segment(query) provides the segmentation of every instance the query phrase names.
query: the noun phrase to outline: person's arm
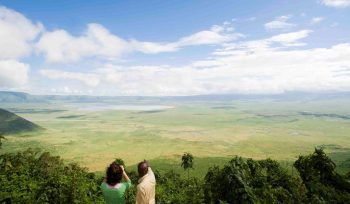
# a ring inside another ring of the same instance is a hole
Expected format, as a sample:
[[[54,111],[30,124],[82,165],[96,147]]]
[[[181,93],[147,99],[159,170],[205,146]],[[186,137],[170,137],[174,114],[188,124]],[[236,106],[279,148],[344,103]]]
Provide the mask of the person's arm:
[[[131,182],[130,178],[128,176],[125,171],[124,166],[121,165],[122,171],[123,171],[122,175],[124,180],[128,182],[128,183]]]

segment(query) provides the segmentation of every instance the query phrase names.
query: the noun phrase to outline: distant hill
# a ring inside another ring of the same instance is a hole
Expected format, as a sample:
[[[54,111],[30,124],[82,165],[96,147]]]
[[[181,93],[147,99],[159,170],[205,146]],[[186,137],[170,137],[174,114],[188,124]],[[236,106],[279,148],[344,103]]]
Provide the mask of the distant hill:
[[[0,133],[5,134],[13,134],[25,132],[40,130],[42,129],[41,127],[17,115],[6,110],[0,108]]]
[[[21,92],[2,91],[0,91],[0,92],[0,104],[1,102],[6,103],[13,103],[30,102],[42,102],[43,100],[42,98],[25,93]]]
[[[31,103],[42,102],[46,103],[55,102],[84,103],[99,103],[103,102],[118,103],[127,103],[131,104],[140,103],[157,103],[180,102],[223,102],[239,100],[262,100],[285,101],[306,101],[330,99],[350,99],[350,92],[289,92],[274,94],[220,94],[202,95],[180,96],[101,96],[79,95],[33,95],[22,92],[0,91],[0,105],[3,103]]]

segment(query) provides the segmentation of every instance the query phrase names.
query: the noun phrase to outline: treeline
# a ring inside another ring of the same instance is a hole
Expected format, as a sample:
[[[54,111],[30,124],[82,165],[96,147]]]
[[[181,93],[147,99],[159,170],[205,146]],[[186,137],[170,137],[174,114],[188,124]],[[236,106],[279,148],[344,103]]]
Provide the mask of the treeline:
[[[350,172],[346,175],[339,175],[335,170],[335,163],[320,149],[316,149],[312,155],[301,156],[295,161],[294,166],[298,172],[298,176],[293,176],[276,161],[270,159],[262,160],[244,159],[240,157],[235,157],[222,167],[214,166],[209,168],[206,176],[202,179],[191,177],[184,178],[177,173],[172,171],[161,174],[155,170],[157,182],[156,193],[157,203],[252,203],[350,203]],[[29,149],[24,152],[0,154],[0,203],[48,203],[52,204],[81,203],[104,203],[102,194],[99,187],[103,179],[74,163],[65,164],[61,158],[39,150]],[[135,172],[128,172],[135,186],[127,194],[127,203],[134,203],[138,176]],[[193,166],[193,158],[183,157],[183,168]]]

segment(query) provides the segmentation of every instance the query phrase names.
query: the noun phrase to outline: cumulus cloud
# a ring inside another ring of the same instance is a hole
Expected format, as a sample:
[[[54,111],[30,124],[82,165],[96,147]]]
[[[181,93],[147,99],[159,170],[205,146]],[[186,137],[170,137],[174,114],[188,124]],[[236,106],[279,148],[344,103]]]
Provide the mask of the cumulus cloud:
[[[244,37],[244,35],[239,33],[232,33],[234,29],[231,24],[231,23],[226,21],[221,25],[215,25],[211,27],[211,29],[198,32],[181,38],[175,42],[165,43],[145,42],[141,42],[136,40],[132,40],[131,43],[136,51],[140,51],[144,53],[150,54],[164,52],[172,52],[177,51],[183,47],[189,46],[202,45],[219,45],[223,43],[235,40],[239,38]]]
[[[32,43],[33,41],[43,29],[43,26],[39,23],[35,24],[29,20],[21,14],[15,11],[2,6],[0,6],[0,59],[17,59],[30,54],[32,50]]]
[[[43,54],[48,62],[76,62],[85,58],[98,58],[102,66],[92,64],[89,69],[82,72],[75,72],[52,69],[43,69],[39,71],[40,75],[53,80],[57,80],[58,87],[48,87],[57,93],[78,94],[87,92],[97,94],[111,89],[111,94],[132,95],[183,95],[229,93],[280,93],[286,91],[350,90],[350,44],[346,43],[322,48],[307,48],[291,49],[291,46],[301,46],[306,45],[305,40],[313,31],[308,29],[285,33],[261,39],[244,41],[244,34],[236,33],[231,21],[225,22],[221,25],[215,25],[208,29],[184,36],[169,42],[153,42],[124,39],[112,33],[106,28],[99,24],[88,24],[86,30],[80,35],[74,35],[63,29],[43,32],[43,25],[33,23],[21,14],[0,6],[0,88],[13,88],[25,86],[28,81],[29,65],[18,61],[21,57],[28,56],[33,50],[33,42],[37,52]],[[179,67],[169,65],[165,66],[121,66],[105,59],[115,59],[127,53],[134,52],[140,52],[150,54],[179,51],[185,47],[198,45],[220,45],[210,57],[191,62]],[[290,21],[290,16],[281,16],[265,24],[265,28],[269,30],[287,30],[296,26]],[[315,17],[310,23],[317,23],[322,21],[321,17]]]
[[[200,85],[199,87],[195,77],[195,70],[189,67],[173,67],[151,66],[132,66],[127,68],[109,64],[106,66],[97,70],[97,72],[103,76],[106,82],[113,86],[121,95],[148,95],[152,96],[177,95],[189,95],[203,93],[205,90]]]
[[[181,95],[242,93],[246,94],[253,93],[263,94],[280,93],[288,91],[342,91],[350,89],[350,60],[348,57],[350,54],[350,44],[339,44],[328,48],[316,48],[300,50],[276,49],[268,49],[263,52],[243,52],[231,54],[215,56],[211,59],[191,62],[191,64],[179,67],[165,66],[132,66],[126,67],[113,64],[107,64],[94,70],[93,73],[103,80],[95,90],[95,94],[101,86],[113,87],[114,92],[108,94],[135,95]],[[236,47],[239,50],[243,48]],[[267,41],[267,39],[260,41]]]
[[[257,40],[239,42],[237,43],[226,44],[223,48],[216,50],[213,54],[217,56],[234,55],[240,55],[249,53],[266,52],[273,50],[277,50],[283,48],[294,46],[303,46],[307,43],[300,41],[309,36],[309,34],[313,32],[312,30],[300,30],[300,31],[285,33],[273,36],[269,38]]]
[[[96,57],[114,58],[131,51],[131,50],[127,42],[117,36],[112,34],[105,28],[101,25],[97,24],[88,24],[86,32],[81,36],[73,36],[64,30],[56,30],[51,32],[47,32],[43,34],[36,46],[39,52],[43,53],[48,61],[53,62],[68,62],[77,61],[84,57]]]
[[[22,86],[26,84],[28,80],[28,76],[30,69],[29,65],[13,60],[0,60],[0,88],[17,88]]]
[[[234,47],[233,46],[221,52],[227,52],[226,55],[216,55],[211,59],[195,61],[186,66],[180,67],[157,66],[121,67],[117,65],[107,65],[96,72],[122,94],[129,95],[183,95],[229,93],[256,93],[263,94],[280,93],[288,91],[342,91],[350,89],[350,60],[348,57],[350,54],[350,44],[340,44],[326,48],[316,48],[300,50],[274,49],[272,44],[266,43],[273,41],[292,43],[304,38],[312,31],[306,30],[290,33],[256,41],[248,41],[243,44],[247,45],[258,44],[264,42],[265,49],[263,52],[259,51],[260,45],[255,47],[251,46],[248,52],[243,45]]]
[[[98,85],[100,81],[100,80],[99,76],[93,73],[86,73],[72,72],[68,72],[59,70],[47,69],[43,69],[39,71],[41,75],[49,78],[50,79],[55,79],[72,80],[76,80],[80,81],[88,86],[92,86],[93,87]]]
[[[87,29],[82,36],[74,36],[64,30],[57,30],[44,33],[36,45],[38,52],[44,54],[48,62],[74,62],[86,57],[98,57],[108,59],[114,59],[119,57],[123,54],[136,51],[148,54],[154,54],[164,52],[173,52],[187,46],[204,45],[217,45],[244,37],[244,35],[239,33],[233,33],[233,26],[227,23],[220,26],[218,25],[213,26],[211,29],[202,31],[183,37],[176,41],[172,42],[153,42],[141,41],[133,39],[129,40],[122,39],[122,38],[109,32],[106,28],[99,24],[88,24]]]
[[[300,30],[302,31],[293,32],[282,34],[276,35],[266,40],[272,42],[276,42],[280,43],[285,46],[297,46],[304,45],[304,43],[300,43],[299,40],[306,38],[312,32],[314,32],[311,30]]]
[[[350,0],[321,0],[321,1],[324,5],[333,7],[342,8],[350,6]]]
[[[280,29],[283,30],[289,29],[295,26],[295,24],[290,23],[287,21],[291,18],[288,16],[281,16],[274,19],[274,20],[269,22],[265,24],[264,25],[265,29],[270,30]]]
[[[223,26],[219,26],[217,25],[213,26],[210,30],[202,31],[192,34],[192,35],[181,38],[176,44],[179,46],[201,45],[204,45],[219,44],[227,42],[238,39],[239,37],[243,37],[245,35],[237,33],[231,34],[233,33],[229,33],[226,31],[232,31],[233,27],[230,26],[230,22],[224,22]]]
[[[153,54],[165,52],[173,52],[179,50],[179,46],[177,44],[173,43],[164,43],[146,42],[142,42],[135,40],[131,40],[131,45],[133,48],[134,49],[143,53],[149,54]]]
[[[30,68],[28,64],[22,63],[18,61],[21,57],[29,56],[33,50],[33,42],[37,37],[42,30],[43,30],[43,26],[39,23],[34,23],[29,20],[23,15],[15,11],[2,6],[0,6],[0,88],[16,88],[23,87],[28,81],[29,74]]]
[[[200,69],[196,70],[195,78],[199,79],[206,84],[206,93],[215,93],[215,89],[225,93],[281,93],[287,91],[340,91],[349,90],[350,86],[350,59],[346,56],[350,54],[350,44],[340,44],[327,48],[319,48],[299,50],[277,49],[271,48],[267,42],[275,37],[272,38],[260,40],[261,43],[264,42],[265,49],[262,53],[259,47],[249,47],[248,51],[243,45],[235,47],[231,45],[230,49],[221,50],[221,54],[205,63],[211,65],[205,69]],[[305,36],[298,33],[297,37],[291,38],[293,41],[287,40],[287,42],[292,42]],[[253,42],[246,42],[245,45],[249,45]]]

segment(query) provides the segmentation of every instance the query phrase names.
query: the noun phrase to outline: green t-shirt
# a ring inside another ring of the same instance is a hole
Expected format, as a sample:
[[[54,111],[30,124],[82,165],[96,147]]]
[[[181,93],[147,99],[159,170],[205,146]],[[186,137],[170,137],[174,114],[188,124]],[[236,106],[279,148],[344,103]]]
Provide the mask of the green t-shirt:
[[[125,204],[125,194],[126,190],[130,188],[132,186],[131,181],[127,181],[129,182],[124,182],[117,184],[117,188],[115,187],[110,187],[107,183],[103,182],[100,187],[104,196],[105,202],[107,204]]]

